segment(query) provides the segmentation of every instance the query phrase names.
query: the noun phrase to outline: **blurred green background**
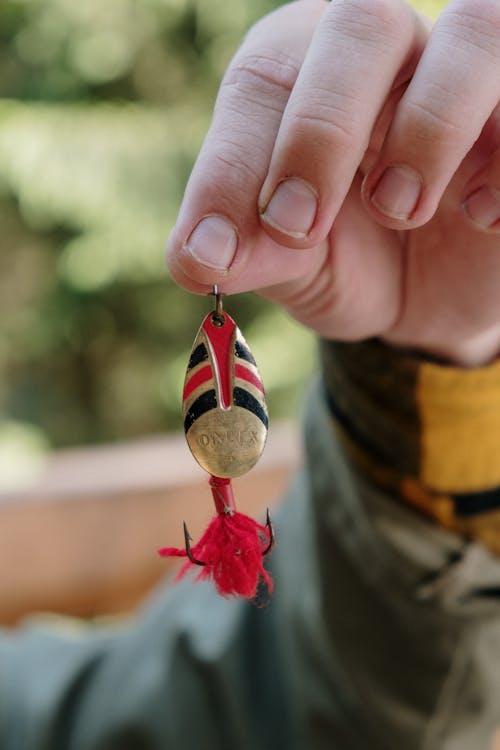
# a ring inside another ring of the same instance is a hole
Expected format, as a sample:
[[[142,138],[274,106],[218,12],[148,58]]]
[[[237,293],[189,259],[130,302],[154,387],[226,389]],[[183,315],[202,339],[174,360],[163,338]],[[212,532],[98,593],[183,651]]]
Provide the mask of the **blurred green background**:
[[[109,441],[180,428],[180,392],[189,349],[208,300],[179,291],[166,275],[163,249],[181,199],[183,188],[207,127],[220,76],[250,23],[281,3],[271,0],[4,0],[0,5],[0,468],[0,487],[11,486],[24,477],[27,460],[52,447]],[[230,305],[260,365],[268,393],[272,417],[294,414],[302,387],[314,366],[314,341],[308,333],[277,310],[252,295],[240,295]],[[436,0],[413,3],[432,15],[445,3]]]

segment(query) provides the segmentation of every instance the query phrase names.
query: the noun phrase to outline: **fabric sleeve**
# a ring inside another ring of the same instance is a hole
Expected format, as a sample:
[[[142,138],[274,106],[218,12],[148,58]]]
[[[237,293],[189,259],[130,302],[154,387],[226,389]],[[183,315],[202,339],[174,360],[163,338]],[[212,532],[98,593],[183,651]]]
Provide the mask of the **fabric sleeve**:
[[[318,730],[318,747],[326,747],[327,738],[340,747],[379,750],[403,747],[413,750],[463,750],[493,746],[500,714],[500,653],[494,644],[500,642],[500,563],[498,537],[500,463],[497,458],[500,441],[500,362],[466,371],[407,350],[395,349],[375,340],[355,344],[321,343],[324,378],[308,408],[305,437],[311,497],[315,510],[321,617],[324,629],[323,660],[331,666],[322,679],[323,692],[331,702],[308,706]],[[342,695],[342,704],[335,706],[334,696]],[[309,681],[319,678],[316,670]]]
[[[181,747],[232,750],[295,746],[287,733],[293,729],[293,717],[289,717],[280,654],[281,647],[272,623],[273,609],[248,606],[248,602],[222,600],[209,584],[186,584],[159,590],[141,613],[119,627],[83,627],[64,621],[62,626],[32,624],[0,636],[0,746],[2,750],[165,750]],[[284,716],[288,720],[284,728],[280,722]]]
[[[377,485],[442,526],[469,538],[481,541],[495,553],[500,553],[500,359],[485,367],[465,369],[427,358],[412,352],[389,347],[377,340],[355,344],[324,343],[322,350],[328,408],[345,449],[356,465]]]

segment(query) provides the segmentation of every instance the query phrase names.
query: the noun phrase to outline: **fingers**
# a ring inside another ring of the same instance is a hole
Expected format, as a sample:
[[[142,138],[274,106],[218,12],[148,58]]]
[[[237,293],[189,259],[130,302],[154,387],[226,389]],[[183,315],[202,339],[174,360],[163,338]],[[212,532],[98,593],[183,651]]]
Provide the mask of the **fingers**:
[[[445,190],[453,175],[478,138],[484,126],[500,99],[500,3],[496,0],[456,0],[448,5],[436,24],[412,80],[398,106],[377,164],[364,180],[363,192],[367,208],[375,218],[391,228],[406,228],[420,226],[432,217]]]
[[[399,87],[409,67],[413,68],[425,37],[413,11],[400,0],[338,0],[330,5],[320,0],[306,0],[284,6],[260,22],[251,32],[227,72],[217,101],[213,122],[191,177],[167,253],[171,273],[178,282],[197,292],[216,282],[224,285],[225,291],[258,288],[295,279],[315,270],[326,247],[326,236],[343,201],[370,140],[372,130],[393,86]],[[290,249],[318,248],[318,257],[304,258]],[[285,213],[291,223],[284,229]]]
[[[291,247],[312,247],[324,239],[330,229],[368,146],[374,126],[398,74],[411,60],[423,39],[423,30],[411,8],[398,0],[338,0],[329,5],[317,28],[308,53],[285,109],[266,178],[259,197],[262,223],[271,237]]]
[[[194,291],[203,291],[214,283],[224,283],[224,290],[228,292],[244,287],[248,289],[274,283],[280,274],[301,274],[303,261],[282,257],[285,251],[275,252],[274,244],[261,230],[257,209],[257,198],[266,174],[274,143],[285,106],[305,56],[316,25],[326,6],[324,0],[305,0],[283,7],[266,17],[253,28],[228,69],[219,92],[212,124],[189,181],[176,225],[168,244],[167,257],[171,273],[178,282]]]
[[[228,292],[305,280],[318,271],[328,252],[328,236],[358,170],[370,169],[363,182],[363,196],[368,215],[386,228],[405,229],[420,226],[432,217],[447,185],[475,143],[500,98],[500,3],[496,0],[451,0],[428,39],[424,24],[403,0],[304,0],[281,7],[253,28],[230,66],[220,90],[211,127],[191,177],[168,249],[169,266],[176,281],[200,293],[217,282]],[[463,197],[467,220],[477,221],[481,205],[490,232],[496,230],[495,204],[499,182],[494,168],[481,183],[470,184],[471,192]],[[299,251],[306,248],[314,252],[305,255]]]
[[[291,282],[278,284],[260,292],[266,298],[285,307],[289,313],[323,337],[351,340],[378,335],[392,327],[399,315],[401,306],[401,282],[404,264],[404,254],[398,234],[374,222],[364,209],[360,199],[361,178],[357,175],[337,217],[334,228],[321,263],[309,269],[302,277]],[[310,257],[310,252],[286,250],[290,253],[301,252],[302,257]]]

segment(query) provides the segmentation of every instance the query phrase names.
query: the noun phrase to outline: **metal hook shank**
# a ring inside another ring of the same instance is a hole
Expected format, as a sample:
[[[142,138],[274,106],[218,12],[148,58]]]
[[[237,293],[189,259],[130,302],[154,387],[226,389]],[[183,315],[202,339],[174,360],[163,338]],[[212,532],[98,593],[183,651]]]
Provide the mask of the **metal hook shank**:
[[[195,558],[192,553],[190,542],[191,542],[191,538],[187,527],[186,522],[183,522],[183,526],[185,542],[185,547],[187,556],[192,563],[199,566],[205,566],[206,563]]]
[[[270,552],[275,542],[275,538],[273,526],[270,518],[269,509],[266,509],[266,523],[265,525],[269,532],[269,541],[268,545],[262,554],[265,556]]]

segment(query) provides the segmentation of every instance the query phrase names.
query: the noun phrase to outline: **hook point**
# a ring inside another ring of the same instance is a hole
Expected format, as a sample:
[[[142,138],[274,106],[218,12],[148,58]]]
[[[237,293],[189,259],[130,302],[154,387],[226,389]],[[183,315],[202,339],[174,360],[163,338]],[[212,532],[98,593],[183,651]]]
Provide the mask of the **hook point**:
[[[269,553],[274,545],[275,541],[274,529],[270,517],[269,510],[267,507],[266,514],[266,522],[265,526],[269,532],[269,542],[262,554],[265,556]]]

